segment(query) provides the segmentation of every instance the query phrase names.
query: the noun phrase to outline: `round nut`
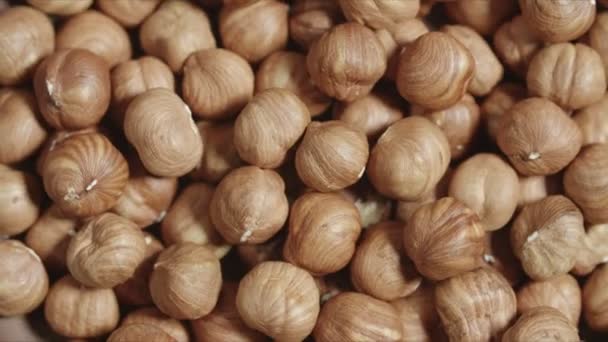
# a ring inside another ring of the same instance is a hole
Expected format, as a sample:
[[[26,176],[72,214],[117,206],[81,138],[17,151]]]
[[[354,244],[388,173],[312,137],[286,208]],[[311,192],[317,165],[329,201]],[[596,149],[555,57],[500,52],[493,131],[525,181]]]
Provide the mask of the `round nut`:
[[[122,25],[128,28],[132,28],[141,24],[145,18],[151,14],[162,0],[147,0],[143,1],[133,0],[124,0],[120,1],[110,0],[98,0],[96,3],[100,10],[115,20]]]
[[[544,306],[535,308],[522,314],[515,324],[506,331],[502,339],[503,342],[521,342],[536,341],[544,339],[548,336],[558,341],[575,341],[579,340],[579,335],[576,326],[572,323],[560,312],[553,308]]]
[[[523,16],[520,15],[515,17],[510,21],[505,22],[496,32],[494,36],[494,49],[496,53],[506,66],[519,75],[525,76],[530,62],[539,49],[543,46],[542,41],[528,26]]]
[[[585,320],[593,330],[605,332],[608,331],[608,310],[606,310],[606,304],[608,300],[605,290],[608,283],[608,266],[604,265],[594,271],[585,284],[583,290],[583,303]]]
[[[470,27],[480,34],[485,36],[493,34],[501,23],[512,15],[517,10],[516,1],[512,0],[505,1],[501,0],[490,0],[486,1],[468,0],[446,1],[444,0],[446,13],[450,18],[460,24]]]
[[[108,338],[106,342],[119,342],[142,341],[146,341],[151,340],[157,342],[176,342],[176,339],[175,339],[160,328],[151,324],[130,324],[128,325],[124,325],[115,330]]]
[[[492,91],[481,104],[481,115],[485,124],[487,133],[492,140],[495,141],[501,129],[501,120],[505,114],[506,115],[513,105],[527,97],[527,89],[519,84],[515,83],[509,83],[505,82],[500,84],[496,87]]]
[[[576,279],[568,274],[564,274],[542,281],[532,281],[524,285],[517,293],[518,312],[524,313],[534,308],[543,306],[555,308],[568,318],[573,325],[578,325],[579,318],[581,314],[582,300],[581,290]]]
[[[608,143],[608,121],[604,114],[608,111],[608,95],[604,95],[604,97],[599,101],[576,112],[573,119],[578,125],[582,133],[582,142],[583,146],[599,143]]]
[[[121,328],[130,325],[142,325],[153,326],[159,329],[171,337],[173,342],[186,342],[190,341],[188,331],[182,322],[167,316],[160,311],[155,307],[144,307],[131,312],[124,317],[121,324]],[[128,340],[124,342],[134,341],[132,340]]]
[[[0,164],[0,235],[7,236],[17,235],[25,231],[36,222],[40,213],[40,205],[42,200],[41,187],[38,179],[31,174],[13,169],[7,166]]]
[[[93,0],[83,0],[79,1],[67,0],[27,0],[27,3],[36,8],[48,14],[54,15],[65,16],[70,16],[84,11],[88,9],[93,4]]]
[[[376,29],[390,28],[404,20],[414,18],[418,13],[420,5],[420,0],[406,1],[380,0],[337,0],[345,16],[348,20],[360,23]]]
[[[603,62],[605,73],[606,71],[606,77],[608,80],[608,44],[604,38],[608,33],[608,12],[603,12],[598,14],[593,25],[588,32],[588,40],[589,46],[596,50],[599,54]]]
[[[542,0],[519,0],[520,7],[523,15],[529,26],[537,35],[545,41],[553,43],[565,42],[576,39],[583,35],[590,28],[594,21],[596,13],[596,8],[595,1],[564,1]]]
[[[434,299],[434,288],[422,285],[414,293],[408,296],[391,302],[397,311],[401,322],[403,334],[402,342],[432,341],[438,331],[443,333],[439,320],[439,317],[435,308]]]
[[[339,22],[343,21],[342,13],[337,1],[313,0],[296,0],[292,2],[290,9],[289,26],[290,38],[306,50],[317,40]]]
[[[234,145],[234,127],[233,123],[218,123],[218,124],[202,121],[197,124],[200,136],[203,140],[203,154],[200,162],[190,175],[195,180],[203,180],[209,182],[216,183],[223,179],[226,174],[243,164]]]

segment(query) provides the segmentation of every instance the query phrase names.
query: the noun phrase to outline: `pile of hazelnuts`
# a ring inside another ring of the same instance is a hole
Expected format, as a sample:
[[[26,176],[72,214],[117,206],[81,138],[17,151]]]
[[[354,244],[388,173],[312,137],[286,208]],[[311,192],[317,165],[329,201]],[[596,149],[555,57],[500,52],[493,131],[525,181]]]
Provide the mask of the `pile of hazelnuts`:
[[[605,340],[608,329],[608,207],[608,0],[0,0],[0,317],[0,340],[19,341],[82,339],[116,341],[279,341],[356,342],[493,341],[512,342]],[[27,330],[32,317],[44,322],[44,333]]]

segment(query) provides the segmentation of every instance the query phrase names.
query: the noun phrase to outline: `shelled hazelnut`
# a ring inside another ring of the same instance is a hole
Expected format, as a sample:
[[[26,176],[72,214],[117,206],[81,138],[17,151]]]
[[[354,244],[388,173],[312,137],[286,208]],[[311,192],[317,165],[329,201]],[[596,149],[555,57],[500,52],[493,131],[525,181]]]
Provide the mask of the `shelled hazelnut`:
[[[569,321],[567,317],[557,310],[550,307],[542,306],[530,310],[524,313],[503,335],[502,342],[521,342],[536,341],[544,339],[548,336],[558,341],[575,341],[579,340],[578,330],[574,324]]]
[[[125,316],[121,323],[121,327],[125,327],[129,325],[140,325],[140,324],[157,327],[171,337],[173,342],[189,342],[189,337],[188,332],[183,323],[175,319],[169,317],[165,315],[156,308],[150,306],[148,307],[144,307],[131,312]]]
[[[533,31],[546,42],[556,43],[565,42],[576,39],[583,35],[589,29],[593,23],[596,15],[596,6],[595,1],[563,1],[541,0],[520,0],[519,2],[522,14],[532,31]]]
[[[577,276],[587,275],[593,271],[598,265],[608,262],[608,224],[597,224],[587,228],[586,233],[583,239],[583,248],[578,252],[575,267],[570,271]]]
[[[290,38],[306,50],[320,37],[338,23],[342,21],[342,12],[337,1],[315,0],[296,0],[292,2],[290,9],[289,26]]]
[[[130,28],[140,25],[146,17],[151,14],[162,0],[144,0],[146,1],[130,0],[117,1],[111,0],[98,0],[96,3],[100,10],[112,18],[125,27]]]
[[[380,29],[375,32],[384,47],[387,58],[387,69],[385,75],[386,78],[395,81],[399,61],[399,57],[404,48],[421,36],[429,32],[429,27],[424,21],[418,18],[413,19],[408,19],[397,23],[389,29]]]
[[[67,0],[27,0],[27,3],[43,12],[47,14],[63,16],[70,16],[84,11],[88,9],[93,4],[93,0],[83,0],[79,1]]]
[[[508,226],[501,229],[486,234],[486,242],[485,251],[483,257],[486,267],[489,267],[500,273],[509,283],[513,287],[518,286],[526,277],[520,262],[516,257],[508,241],[510,236],[511,226]]]
[[[525,76],[530,62],[536,53],[543,45],[542,40],[530,29],[523,16],[519,15],[504,23],[495,33],[493,39],[494,50],[498,56],[506,66],[517,74]]]
[[[426,285],[421,285],[414,293],[406,297],[390,302],[397,310],[402,327],[403,336],[401,342],[418,342],[422,341],[429,342],[437,335],[437,331],[441,329],[439,318],[434,303],[434,291],[433,287]]]
[[[34,224],[38,218],[40,213],[40,207],[42,199],[41,186],[38,179],[30,173],[20,171],[1,164],[0,165],[0,235],[5,236],[10,236],[17,235],[24,232]]]
[[[606,77],[608,80],[608,44],[604,38],[608,33],[608,12],[602,12],[597,14],[596,18],[594,23],[588,32],[588,42],[589,46],[596,50],[600,56],[603,62],[605,73],[606,71]]]
[[[582,133],[582,142],[583,146],[599,143],[608,143],[608,118],[606,118],[606,113],[608,110],[608,93],[602,99],[595,103],[581,109],[574,114],[573,119],[578,125]]]
[[[517,83],[504,82],[497,85],[481,104],[481,117],[484,122],[487,133],[490,138],[495,141],[501,129],[501,121],[504,115],[506,115],[513,105],[514,105],[527,97],[527,89],[521,85]]]
[[[415,18],[418,13],[420,5],[420,0],[406,1],[378,0],[337,0],[345,16],[348,20],[360,23],[375,29],[383,29],[390,28],[403,20]]]
[[[578,325],[579,318],[581,314],[582,300],[581,290],[576,279],[572,276],[568,274],[564,274],[542,281],[532,281],[524,285],[517,293],[518,312],[524,313],[534,308],[543,306],[555,308],[568,318],[574,326]]]
[[[468,26],[485,36],[493,34],[504,20],[510,17],[517,9],[517,0],[491,0],[487,1],[467,0],[457,0],[455,1],[444,1],[447,15],[453,20],[462,25]]]
[[[449,196],[448,195],[449,184],[453,175],[453,169],[448,168],[443,176],[435,187],[430,191],[417,200],[411,201],[398,201],[395,216],[399,220],[406,223],[410,220],[416,210],[422,206],[436,201],[441,198]]]
[[[197,125],[200,135],[203,140],[203,154],[200,162],[189,175],[196,181],[201,180],[213,183],[218,183],[227,173],[243,164],[234,145],[234,127],[233,123],[215,123],[200,121]]]
[[[282,253],[286,235],[282,230],[275,236],[261,244],[247,245],[240,245],[236,246],[237,253],[240,259],[248,269],[250,269],[263,262],[270,261],[278,261],[282,260]]]
[[[117,329],[108,337],[107,342],[118,342],[141,341],[153,340],[156,342],[175,342],[175,339],[157,326],[150,324],[140,324],[132,324],[121,326]]]
[[[558,176],[554,175],[555,176],[519,176],[519,194],[518,207],[520,207],[540,200],[548,196],[560,193],[561,181]]]
[[[583,288],[583,307],[585,320],[590,327],[595,330],[604,332],[608,331],[608,310],[606,310],[606,304],[608,300],[605,289],[608,283],[608,266],[605,265],[596,269],[588,279]]]

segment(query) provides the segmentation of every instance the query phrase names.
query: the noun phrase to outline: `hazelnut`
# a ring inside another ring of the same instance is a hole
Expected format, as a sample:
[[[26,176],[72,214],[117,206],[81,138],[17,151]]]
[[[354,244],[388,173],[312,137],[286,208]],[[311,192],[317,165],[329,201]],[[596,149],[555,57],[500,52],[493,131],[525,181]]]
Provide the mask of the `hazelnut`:
[[[289,22],[289,30],[290,38],[307,51],[312,43],[319,39],[324,33],[328,31],[339,22],[343,21],[342,12],[337,1],[315,0],[296,0],[291,3]]]
[[[15,240],[2,240],[0,243],[0,258],[4,260],[2,268],[0,268],[0,277],[2,280],[0,287],[0,316],[12,316],[25,314],[30,312],[37,308],[43,301],[47,294],[49,285],[48,277],[40,258],[29,248],[25,246],[22,242]]]
[[[361,221],[359,213],[352,202],[338,194],[332,193],[327,194],[310,192],[301,196],[292,204],[289,222],[289,231],[283,249],[283,253],[285,260],[305,269],[314,275],[322,275],[336,272],[347,265],[355,253],[356,243],[361,231]],[[319,258],[319,254],[325,257]]]
[[[599,101],[576,112],[573,119],[578,125],[582,133],[582,142],[583,146],[598,143],[608,143],[608,121],[606,117],[606,112],[608,112],[608,93]]]
[[[568,318],[573,325],[578,325],[582,305],[581,290],[576,279],[568,274],[564,274],[542,281],[531,281],[524,285],[517,293],[518,312],[524,313],[534,308],[543,306],[555,308]]]
[[[608,300],[606,293],[606,288],[608,284],[608,266],[604,265],[596,269],[588,279],[585,284],[583,290],[583,305],[585,321],[593,330],[605,332],[608,331],[608,312],[606,304]]]
[[[219,31],[224,47],[235,52],[251,63],[257,63],[273,52],[283,49],[288,41],[288,14],[289,6],[283,2],[275,0],[259,0],[241,4],[237,3],[225,5],[219,15]]]
[[[455,171],[449,189],[449,195],[460,201],[476,212],[479,217],[482,227],[487,231],[493,231],[501,228],[507,224],[513,215],[517,206],[519,198],[519,178],[514,169],[497,155],[486,153],[479,153],[463,162]]]
[[[520,15],[515,17],[511,20],[504,23],[496,32],[493,39],[494,43],[494,50],[498,56],[506,66],[519,75],[525,76],[530,62],[536,53],[543,45],[541,39],[530,29],[523,16]]]
[[[594,21],[596,13],[596,8],[595,1],[564,1],[542,0],[519,0],[520,7],[523,15],[530,28],[542,39],[547,42],[558,43],[565,42],[579,38],[590,28]]]
[[[156,327],[171,337],[173,342],[188,342],[189,338],[188,331],[182,322],[165,315],[155,307],[144,307],[131,312],[124,317],[121,324],[121,328],[131,325],[144,325]]]
[[[51,134],[50,135],[40,150],[36,159],[36,172],[40,175],[42,175],[44,170],[44,163],[48,157],[51,152],[64,141],[70,138],[75,136],[96,133],[107,130],[101,129],[97,126],[87,128],[83,129],[74,131],[56,131]]]
[[[201,137],[203,141],[203,154],[200,162],[190,175],[195,180],[202,180],[215,183],[219,182],[222,178],[232,170],[243,164],[233,143],[234,131],[234,125],[231,123],[213,123],[201,121],[197,125]]]
[[[501,120],[506,113],[518,102],[527,98],[527,89],[519,84],[504,82],[495,87],[492,91],[481,104],[481,114],[482,118],[485,123],[487,134],[494,142],[501,129]]]
[[[111,92],[110,73],[109,68],[104,59],[86,50],[80,49],[61,49],[49,56],[38,66],[34,80],[34,88],[41,113],[48,124],[57,129],[64,130],[75,130],[97,125],[106,112],[110,104]]]
[[[151,14],[162,0],[147,0],[143,1],[139,0],[124,0],[120,1],[110,0],[98,0],[96,3],[100,10],[109,16],[125,27],[130,28],[140,25],[143,22],[145,18]]]
[[[189,243],[179,243],[169,247],[161,252],[155,264],[150,280],[150,292],[155,305],[164,313],[173,318],[181,320],[188,319],[197,319],[211,312],[217,302],[222,282],[222,275],[219,261],[212,251],[205,246]]]
[[[0,164],[0,235],[5,236],[10,236],[17,235],[27,230],[38,219],[40,212],[40,203],[42,199],[41,188],[39,180],[31,174],[14,169],[4,165]]]
[[[577,275],[588,275],[600,264],[608,262],[608,224],[597,224],[587,228],[586,234],[583,239],[583,247],[577,255],[576,264],[571,272]]]
[[[412,217],[414,212],[423,205],[428,204],[448,195],[449,184],[453,175],[453,169],[449,168],[434,188],[419,199],[414,201],[398,201],[395,215],[397,219],[401,220],[403,222],[408,222]]]
[[[36,66],[44,57],[52,52],[55,46],[54,29],[51,22],[48,17],[41,12],[30,7],[20,6],[15,6],[3,11],[0,16],[0,35],[2,39],[0,42],[0,51],[4,51],[0,57],[0,85],[6,86],[23,83],[29,79],[33,73]]]
[[[399,56],[408,44],[414,41],[421,36],[429,32],[429,28],[425,22],[418,18],[413,19],[409,19],[399,22],[389,29],[381,29],[376,31],[376,34],[384,47],[386,54],[388,63],[385,77],[390,80],[395,81],[399,61]]]
[[[278,261],[282,260],[282,252],[286,234],[282,231],[264,243],[252,245],[240,245],[236,246],[238,255],[241,261],[250,269],[263,262],[268,261]]]
[[[324,93],[341,101],[349,102],[368,94],[385,72],[387,67],[386,54],[380,41],[370,29],[358,23],[347,23],[335,26],[312,44],[307,56],[307,66],[312,82]]]
[[[110,209],[116,204],[128,181],[129,173],[128,164],[122,155],[103,134],[96,133],[73,135],[59,142],[53,146],[43,162],[42,173],[45,188],[48,195],[67,216],[86,217],[100,214]]]
[[[415,18],[418,13],[420,5],[420,0],[406,1],[380,0],[337,0],[345,16],[348,20],[360,23],[376,29],[383,29],[392,27],[403,20]]]
[[[44,142],[47,137],[47,132],[38,115],[38,111],[36,100],[31,92],[18,89],[5,88],[0,90],[0,132],[2,132],[2,144],[0,144],[0,163],[9,164],[20,162],[28,158],[34,154]]]
[[[108,288],[89,288],[80,284],[71,275],[66,275],[52,285],[45,302],[44,312],[46,320],[53,331],[66,337],[75,338],[85,338],[102,336],[111,332],[118,324],[120,317],[119,306],[113,290]]]
[[[305,104],[291,91],[277,88],[273,88],[260,92],[250,101],[237,118],[234,125],[234,144],[241,158],[248,163],[264,168],[276,168],[284,162],[288,152],[296,143],[304,133],[310,121],[310,114]]]
[[[127,32],[117,22],[105,15],[93,10],[88,10],[72,17],[63,25],[57,36],[57,48],[76,48],[85,49],[96,54],[104,59],[110,67],[115,66],[130,59],[132,55],[131,43]]]
[[[165,244],[170,245],[182,242],[190,242],[207,246],[219,258],[224,257],[230,250],[230,248],[218,233],[211,222],[210,203],[215,189],[204,183],[190,183],[181,193],[171,207],[162,221],[161,228],[162,237]]]
[[[608,145],[604,144],[596,144],[585,147],[565,171],[563,181],[565,192],[579,207],[584,215],[585,221],[592,223],[605,223],[608,219],[608,189],[606,186],[608,180],[604,177],[606,169],[608,171]]]
[[[316,121],[309,124],[303,139],[296,152],[295,163],[297,172],[301,180],[308,186],[318,191],[327,192],[342,189],[355,183],[363,176],[369,156],[369,147],[367,139],[363,132],[354,129],[344,122],[335,120],[323,122]]]
[[[403,253],[402,232],[403,224],[395,221],[385,221],[368,228],[356,250],[350,265],[351,278],[354,286],[358,291],[368,294],[382,300],[392,300],[410,295],[420,286],[422,279],[415,270],[410,260],[401,257]]]
[[[566,273],[574,266],[577,254],[582,244],[582,240],[584,235],[583,216],[576,206],[566,197],[559,195],[554,195],[524,206],[520,213],[513,223],[511,234],[511,245],[516,256],[521,262],[524,270],[528,276],[535,280],[544,280],[554,276]]]
[[[220,293],[220,298],[217,305],[211,313],[201,318],[191,322],[192,330],[197,341],[205,342],[218,341],[249,342],[262,342],[267,340],[266,336],[248,327],[241,318],[237,310],[236,300],[238,284],[234,283],[225,282]]]
[[[467,48],[449,34],[438,32],[430,32],[421,36],[413,42],[400,54],[398,67],[396,75],[396,82],[399,93],[407,100],[412,103],[428,109],[439,110],[456,104],[464,95],[475,72],[475,60]]]
[[[486,233],[486,249],[483,257],[485,264],[484,266],[492,268],[504,276],[507,281],[514,287],[520,284],[525,279],[525,275],[521,264],[514,254],[510,244],[508,242],[510,237],[511,227],[510,225],[496,231]]]
[[[178,177],[186,174],[195,168],[202,158],[203,148],[202,140],[193,119],[189,107],[182,101],[180,97],[170,90],[158,88],[148,90],[134,98],[128,107],[125,115],[124,130],[127,139],[136,149],[139,157],[147,171],[154,175],[166,177]]]
[[[68,0],[27,0],[27,3],[36,8],[42,11],[47,14],[53,15],[66,16],[70,16],[84,11],[88,9],[93,4],[93,0],[82,0],[78,1]]]
[[[606,71],[606,77],[608,80],[608,44],[605,39],[606,35],[608,35],[608,12],[603,12],[598,14],[593,25],[590,29],[588,33],[588,40],[589,46],[596,50],[600,56],[603,62],[604,68],[605,73]]]
[[[276,340],[283,341],[301,341],[312,332],[319,313],[319,293],[314,280],[310,274],[302,269],[285,262],[263,262],[255,267],[241,279],[236,297],[236,307],[241,318],[246,325]]]
[[[403,242],[405,251],[414,263],[418,271],[427,278],[434,280],[443,280],[480,267],[485,248],[484,231],[478,216],[470,209],[457,200],[449,197],[445,197],[435,202],[421,206],[414,213],[403,232]]]
[[[453,20],[462,25],[466,25],[480,34],[486,36],[493,34],[504,20],[510,17],[517,9],[517,5],[515,0],[491,0],[487,1],[467,0],[457,0],[455,1],[445,1],[446,14]]]
[[[519,176],[519,192],[518,207],[520,207],[535,202],[553,194],[559,193],[555,191],[554,187],[558,186],[558,184],[553,184],[558,180],[554,177],[536,176]]]
[[[255,77],[256,85],[256,92],[260,92],[273,88],[281,88],[289,90],[299,97],[306,106],[312,117],[322,114],[328,109],[331,104],[331,99],[315,87],[311,81],[306,69],[302,67],[306,62],[306,56],[297,52],[285,51],[277,51],[266,58],[259,67]]]
[[[371,151],[368,166],[368,176],[375,189],[380,193],[390,198],[402,200],[413,201],[421,199],[435,187],[447,170],[450,160],[450,149],[448,141],[440,128],[427,119],[419,117],[409,117],[396,122],[385,131]]]
[[[170,1],[163,1],[156,11],[146,18],[140,28],[139,35],[140,43],[146,54],[157,57],[165,61],[174,73],[181,72],[183,64],[193,52],[216,47],[216,42],[211,29],[209,19],[204,11],[190,2],[181,0],[172,0]]]
[[[401,341],[402,336],[402,328],[397,310],[390,304],[367,295],[354,292],[343,292],[327,301],[323,306],[313,333],[314,341],[321,342],[346,341]]]
[[[602,99],[606,91],[606,78],[600,56],[595,50],[583,44],[560,43],[551,45],[540,50],[531,61],[527,75],[527,85],[531,95],[547,98],[566,109],[579,109],[592,104]]]
[[[582,143],[582,134],[575,122],[558,106],[549,100],[540,98],[530,98],[519,102],[510,108],[501,120],[497,140],[498,145],[518,172],[524,175],[548,175],[557,173],[564,168],[575,158],[579,151]]]
[[[435,304],[444,329],[450,340],[469,341],[486,341],[499,337],[515,317],[517,305],[515,293],[505,278],[497,272],[488,268],[480,268],[480,269],[451,278],[437,284],[435,291]]]
[[[524,313],[505,333],[502,338],[502,342],[520,342],[539,341],[549,339],[557,341],[579,341],[580,339],[576,326],[572,323],[559,311],[550,307],[542,306],[530,310]]]
[[[403,336],[401,342],[431,342],[441,328],[438,315],[434,303],[434,289],[429,286],[422,285],[412,294],[404,298],[400,298],[390,303],[397,309],[402,328]]]
[[[119,342],[142,341],[146,341],[151,340],[157,342],[174,342],[178,341],[159,327],[151,324],[143,324],[139,323],[135,324],[123,325],[117,329],[108,337],[107,342]]]
[[[289,209],[286,195],[284,182],[279,174],[271,170],[264,170],[251,165],[233,170],[227,175],[223,179],[217,187],[210,204],[211,219],[217,230],[228,243],[235,244],[257,244],[268,240],[280,230],[287,219]]]
[[[453,105],[440,110],[426,110],[422,108],[414,106],[412,108],[412,115],[422,115],[439,126],[445,135],[450,146],[450,154],[452,159],[459,159],[465,156],[473,148],[480,125],[480,109],[475,100],[471,95],[465,94],[460,101]]]

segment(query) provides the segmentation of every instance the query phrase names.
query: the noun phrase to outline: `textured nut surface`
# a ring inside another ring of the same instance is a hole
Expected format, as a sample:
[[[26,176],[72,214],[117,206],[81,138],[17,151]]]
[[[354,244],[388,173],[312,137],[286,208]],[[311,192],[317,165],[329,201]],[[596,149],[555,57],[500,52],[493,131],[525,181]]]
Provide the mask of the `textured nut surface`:
[[[141,324],[149,326],[154,326],[167,334],[176,342],[188,342],[189,338],[188,331],[182,322],[167,316],[154,307],[144,307],[131,312],[125,316],[121,323],[121,327],[134,324],[137,325]]]
[[[389,28],[404,20],[414,18],[418,13],[420,5],[420,0],[406,1],[380,0],[337,0],[345,16],[348,20],[357,22],[366,25],[375,29]]]
[[[520,7],[523,15],[529,26],[539,37],[548,42],[558,43],[576,39],[585,33],[592,26],[596,13],[596,6],[595,1],[563,1],[541,0],[519,0]]]
[[[542,40],[528,26],[523,16],[520,15],[515,17],[510,21],[505,22],[496,32],[493,39],[495,52],[505,65],[519,75],[525,75],[527,71],[530,62],[536,53],[542,46]]]
[[[517,9],[517,0],[489,0],[485,1],[471,0],[459,0],[457,1],[444,1],[447,14],[450,18],[462,25],[467,25],[484,36],[492,34],[504,20],[511,16]]]
[[[595,21],[593,25],[590,29],[588,33],[588,42],[590,46],[598,52],[603,62],[605,72],[608,80],[608,42],[604,38],[608,32],[608,12],[602,12],[597,14]]]
[[[583,289],[583,304],[585,320],[590,325],[592,329],[603,332],[608,331],[608,310],[605,309],[608,302],[608,297],[605,290],[608,283],[608,267],[604,265],[594,271],[590,278],[586,282]]]
[[[296,0],[292,2],[290,9],[289,26],[290,38],[303,48],[307,50],[315,41],[339,22],[343,21],[342,12],[337,1],[313,0]]]
[[[27,3],[36,8],[48,14],[51,14],[63,16],[67,16],[79,13],[86,10],[93,4],[93,0],[83,0],[79,1],[65,0],[56,0],[52,1],[46,0],[27,0]]]
[[[576,326],[571,323],[564,315],[554,308],[548,307],[539,307],[526,312],[516,321],[514,325],[507,330],[503,336],[502,342],[519,342],[536,341],[548,338],[558,341],[579,341],[579,335]]]
[[[496,87],[492,91],[481,104],[481,115],[486,127],[487,132],[491,139],[495,140],[501,129],[501,120],[503,116],[508,114],[512,106],[527,97],[527,89],[518,83],[503,82]]]
[[[157,326],[150,324],[143,324],[134,324],[124,325],[115,330],[107,339],[108,342],[125,342],[141,340],[152,340],[156,342],[175,342],[176,340]]]
[[[200,121],[197,125],[200,135],[203,140],[203,154],[200,162],[190,175],[195,180],[203,180],[208,182],[217,183],[227,174],[232,170],[242,165],[242,162],[234,145],[234,125],[231,123],[220,123],[216,124],[204,121]]]
[[[98,0],[96,3],[100,10],[108,15],[127,28],[138,26],[147,16],[151,14],[162,0],[147,0],[143,1],[133,0],[124,0],[120,1],[108,0]]]
[[[401,341],[406,342],[431,342],[441,328],[438,314],[435,308],[434,299],[434,288],[426,285],[422,285],[412,294],[404,298],[401,298],[391,302],[391,303],[397,310],[402,326],[403,337]]]
[[[608,119],[605,114],[608,110],[608,95],[605,95],[601,100],[578,111],[574,114],[573,119],[579,127],[582,133],[582,140],[583,146],[599,143],[608,143]]]
[[[31,174],[14,169],[4,165],[0,164],[0,235],[10,236],[19,234],[27,230],[38,219],[42,197],[39,181]]]
[[[563,315],[567,317],[573,325],[577,326],[581,312],[582,302],[581,290],[576,279],[568,274],[564,274],[542,281],[532,281],[524,285],[517,293],[518,312],[524,313],[534,308],[543,306],[552,307],[560,311]]]

